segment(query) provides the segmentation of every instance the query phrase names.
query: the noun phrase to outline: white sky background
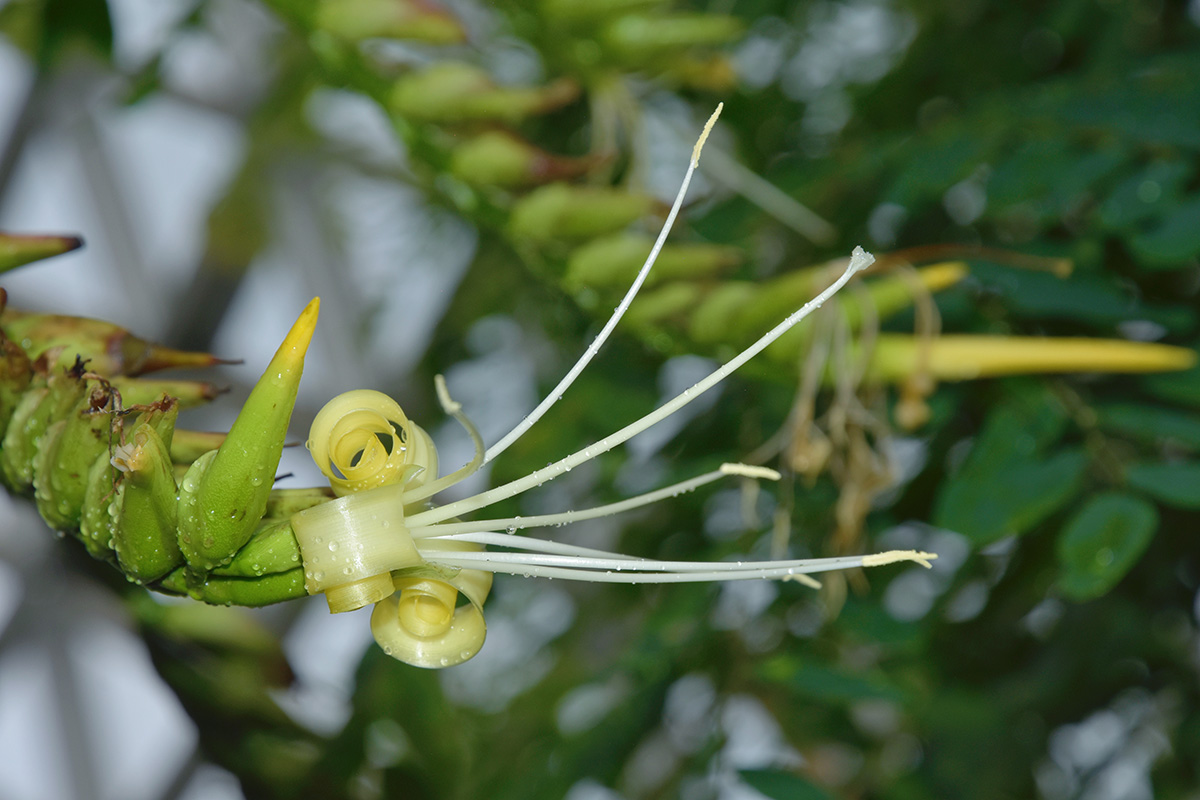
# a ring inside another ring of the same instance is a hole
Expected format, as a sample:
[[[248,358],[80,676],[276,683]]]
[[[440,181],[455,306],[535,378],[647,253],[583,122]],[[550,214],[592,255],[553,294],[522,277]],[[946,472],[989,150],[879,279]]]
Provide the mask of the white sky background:
[[[246,143],[237,116],[157,92],[130,108],[119,105],[124,79],[88,62],[57,73],[36,99],[35,124],[0,207],[0,229],[15,232],[80,234],[86,248],[3,276],[14,307],[93,316],[116,322],[151,340],[165,334],[170,309],[204,252],[206,217],[240,164]],[[0,798],[7,800],[149,800],[160,796],[191,762],[197,738],[189,719],[154,671],[139,638],[129,632],[122,608],[94,588],[75,584],[59,562],[60,547],[28,502],[15,500],[0,493],[0,753]],[[369,185],[351,175],[315,176],[329,181],[341,213],[358,226],[356,251],[343,254],[338,243],[321,241],[313,215],[324,211],[290,189],[314,175],[282,173],[275,193],[284,199],[273,222],[283,237],[255,263],[216,337],[214,351],[247,361],[210,379],[234,387],[195,427],[226,429],[238,406],[237,396],[255,379],[295,317],[313,295],[324,297],[322,320],[309,360],[296,417],[306,420],[332,395],[350,388],[379,386],[412,367],[475,249],[474,231],[454,217],[432,219],[415,192]],[[205,31],[172,38],[162,65],[169,85],[180,94],[224,108],[250,107],[264,83],[273,23],[251,4],[221,0],[211,4]],[[286,644],[303,686],[299,696],[282,700],[304,722],[327,731],[345,716],[350,676],[370,638],[366,621],[331,618],[318,598]],[[160,48],[175,21],[190,12],[193,2],[122,0],[112,3],[120,67],[133,69]],[[382,149],[382,158],[400,158],[381,118],[360,100],[323,97],[312,120]],[[0,41],[0,142],[8,138],[34,76],[21,53]],[[204,766],[187,777],[181,796],[187,800],[240,797],[235,779]],[[385,314],[390,324],[362,349],[349,335],[366,300],[379,304],[404,306],[404,315]],[[291,485],[315,485],[320,479],[303,448],[288,451],[280,470],[299,473]],[[362,223],[364,204],[375,213]]]

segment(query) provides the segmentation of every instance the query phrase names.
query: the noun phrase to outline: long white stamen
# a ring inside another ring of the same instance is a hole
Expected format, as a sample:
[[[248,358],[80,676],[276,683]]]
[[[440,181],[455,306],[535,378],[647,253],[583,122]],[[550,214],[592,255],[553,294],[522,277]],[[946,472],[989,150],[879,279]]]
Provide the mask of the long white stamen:
[[[417,514],[408,520],[413,527],[432,524],[482,508],[532,488],[608,451],[668,417],[719,383],[767,347],[801,320],[820,307],[856,274],[874,262],[874,257],[859,247],[855,247],[846,270],[826,289],[763,336],[748,348],[715,371],[656,410],[600,441],[524,477],[469,498]]]
[[[461,404],[450,397],[443,375],[435,375],[435,389],[440,404],[444,412],[454,418],[466,431],[474,446],[474,454],[470,462],[454,472],[414,489],[406,491],[402,496],[402,504],[407,505],[429,497],[446,488],[463,480],[476,472],[483,466],[484,450],[483,440],[476,427],[462,411]]]
[[[620,513],[654,503],[666,498],[689,492],[699,487],[731,475],[772,480],[780,480],[780,474],[767,468],[739,464],[724,464],[718,470],[650,492],[620,501],[588,509],[576,510],[554,514],[461,522],[445,522],[421,528],[409,524],[409,530],[414,540],[432,536],[444,537],[451,534],[490,531],[500,529],[520,529],[561,525]]]
[[[631,286],[606,324],[568,373],[537,407],[512,430],[486,451],[483,464],[488,463],[504,451],[540,419],[560,398],[598,352],[626,311],[647,277],[661,250],[680,210],[693,174],[698,164],[701,149],[724,106],[722,102],[710,117],[694,147],[691,160],[680,188],[664,224],[652,249]]]
[[[642,560],[635,557],[613,552],[584,547],[556,541],[496,532],[470,532],[431,537],[439,541],[445,540],[466,542],[488,546],[499,546],[531,553],[543,553],[560,555],[604,558],[616,560],[633,561]]]
[[[937,555],[915,551],[893,551],[872,555],[786,561],[708,563],[704,562],[678,562],[579,557],[517,553],[484,552],[438,552],[434,561],[443,565],[494,572],[595,582],[638,584],[643,583],[671,583],[767,579],[785,579],[795,575],[803,575],[904,561],[911,561],[930,567],[930,561]]]

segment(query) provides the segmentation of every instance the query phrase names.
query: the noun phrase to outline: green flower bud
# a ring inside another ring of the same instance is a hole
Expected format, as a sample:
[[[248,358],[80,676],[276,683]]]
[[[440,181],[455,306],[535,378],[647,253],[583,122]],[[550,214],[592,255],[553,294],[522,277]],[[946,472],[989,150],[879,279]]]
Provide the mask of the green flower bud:
[[[143,422],[136,426],[130,438],[130,444],[119,447],[113,458],[114,465],[125,473],[119,484],[115,506],[116,523],[113,529],[112,542],[120,567],[129,579],[139,583],[147,583],[157,580],[182,563],[183,559],[176,538],[176,496],[178,491],[167,446],[151,424]]]
[[[179,499],[180,545],[190,567],[197,572],[207,572],[230,561],[234,554],[247,543],[263,516],[270,495],[302,373],[305,353],[311,341],[318,315],[319,300],[314,299],[299,317],[253,390],[219,449],[198,459],[189,470],[182,483]]]
[[[321,0],[316,8],[315,23],[316,27],[350,42],[379,37],[420,41],[436,44],[456,44],[466,40],[465,30],[453,15],[425,0]]]
[[[135,336],[122,327],[104,321],[61,315],[29,313],[6,309],[0,317],[0,323],[8,337],[21,346],[32,359],[56,348],[62,348],[51,366],[69,368],[74,365],[77,356],[86,360],[88,370],[109,377],[124,375],[134,376],[167,368],[200,368],[228,362],[206,353],[181,351],[153,344]]]
[[[703,13],[692,14],[628,15],[613,21],[605,27],[600,37],[605,47],[624,63],[636,65],[666,61],[674,57],[678,51],[695,47],[720,45],[735,40],[743,31],[742,23],[735,17]]]
[[[0,274],[31,262],[51,257],[74,250],[82,246],[83,240],[76,236],[34,235],[17,235],[0,233]]]
[[[510,233],[515,239],[542,242],[558,239],[588,239],[619,230],[648,213],[654,206],[653,198],[616,189],[574,186],[562,183],[556,183],[536,190],[519,201],[513,208],[509,224]]]
[[[414,121],[438,123],[454,123],[484,121],[515,123],[533,115],[546,113],[570,102],[578,96],[579,86],[571,79],[561,79],[542,87],[500,87],[495,85],[486,71],[474,66],[459,62],[443,62],[425,70],[404,76],[397,80],[389,99],[389,107],[399,115]]]
[[[639,234],[620,234],[593,240],[574,250],[569,257],[566,278],[568,284],[578,289],[589,288],[601,291],[607,288],[623,289],[634,279],[653,246],[653,238]],[[742,262],[743,252],[737,247],[705,244],[664,245],[653,268],[644,284],[646,288],[672,280],[706,278]]]
[[[450,172],[469,184],[510,188],[526,187],[577,176],[586,172],[601,160],[596,158],[568,158],[553,155],[506,131],[489,131],[469,140],[455,149],[451,157]]]

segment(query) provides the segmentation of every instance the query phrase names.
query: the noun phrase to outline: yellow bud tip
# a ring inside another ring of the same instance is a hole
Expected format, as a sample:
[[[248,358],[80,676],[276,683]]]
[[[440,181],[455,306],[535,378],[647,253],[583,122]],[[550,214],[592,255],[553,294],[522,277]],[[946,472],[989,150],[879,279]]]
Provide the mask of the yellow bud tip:
[[[862,560],[863,567],[869,567],[882,566],[894,563],[907,561],[918,563],[927,568],[931,568],[931,561],[937,558],[936,554],[912,550],[896,550],[864,556]]]
[[[720,114],[723,109],[723,101],[717,107],[706,123],[693,149],[692,157],[691,161],[693,166],[697,165],[704,144]]]
[[[320,298],[315,296],[301,313],[277,351],[272,362],[281,361],[288,366],[302,363],[314,333],[319,314]]]

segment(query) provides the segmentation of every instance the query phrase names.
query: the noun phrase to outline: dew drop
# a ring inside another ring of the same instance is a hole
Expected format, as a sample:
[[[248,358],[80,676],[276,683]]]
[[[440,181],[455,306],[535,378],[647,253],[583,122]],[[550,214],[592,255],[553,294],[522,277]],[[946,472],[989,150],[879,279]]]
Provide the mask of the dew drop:
[[[339,546],[337,541],[333,541],[331,540],[328,545],[328,549],[332,552],[337,551]]]

